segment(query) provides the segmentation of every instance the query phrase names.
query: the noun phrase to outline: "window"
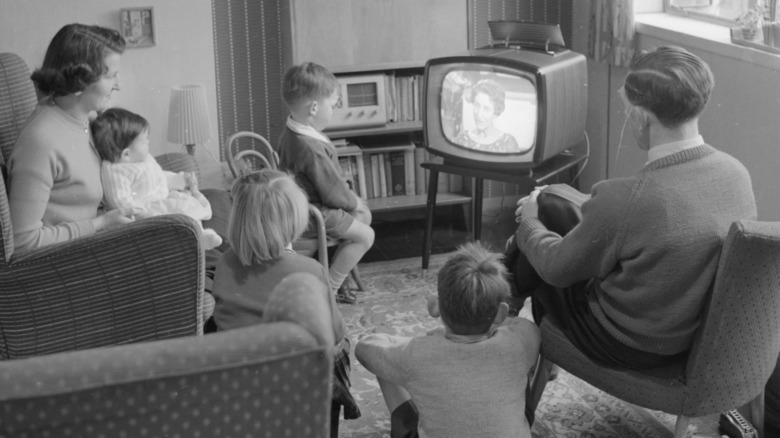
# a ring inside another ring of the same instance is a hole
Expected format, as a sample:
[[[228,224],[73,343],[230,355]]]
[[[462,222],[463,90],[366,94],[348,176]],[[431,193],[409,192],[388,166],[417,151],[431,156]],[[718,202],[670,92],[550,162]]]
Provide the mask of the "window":
[[[669,13],[684,15],[692,18],[724,24],[730,25],[734,24],[734,20],[743,12],[758,5],[766,7],[767,11],[774,11],[777,0],[664,0],[665,11]]]

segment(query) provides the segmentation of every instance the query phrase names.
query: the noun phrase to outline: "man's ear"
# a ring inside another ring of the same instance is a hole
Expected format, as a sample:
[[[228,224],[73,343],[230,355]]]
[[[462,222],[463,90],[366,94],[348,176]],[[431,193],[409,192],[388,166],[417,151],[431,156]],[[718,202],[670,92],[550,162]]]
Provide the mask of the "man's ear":
[[[319,109],[319,103],[316,99],[309,104],[309,116],[315,116],[317,113]]]
[[[636,119],[640,124],[640,126],[644,127],[650,124],[651,119],[655,118],[654,114],[645,108],[640,106],[634,106],[634,111],[636,115],[637,119]]]

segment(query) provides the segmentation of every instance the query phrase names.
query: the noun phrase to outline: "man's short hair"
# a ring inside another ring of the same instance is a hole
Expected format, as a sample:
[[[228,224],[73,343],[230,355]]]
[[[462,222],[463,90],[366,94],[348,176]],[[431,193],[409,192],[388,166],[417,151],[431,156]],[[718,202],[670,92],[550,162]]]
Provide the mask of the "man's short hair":
[[[652,112],[665,127],[675,127],[700,115],[707,103],[714,87],[714,77],[708,65],[697,56],[680,47],[662,46],[651,52],[639,53],[632,59],[624,87],[626,96],[631,104],[644,108]]]

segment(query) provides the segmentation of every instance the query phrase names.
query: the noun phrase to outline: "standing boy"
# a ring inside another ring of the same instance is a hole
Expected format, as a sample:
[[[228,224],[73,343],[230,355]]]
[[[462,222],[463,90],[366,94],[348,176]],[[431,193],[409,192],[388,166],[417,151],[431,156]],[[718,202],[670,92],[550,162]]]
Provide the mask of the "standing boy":
[[[370,227],[371,213],[364,201],[349,188],[341,173],[335,146],[321,131],[328,125],[339,97],[339,83],[333,74],[318,64],[307,62],[288,69],[284,77],[283,88],[283,98],[290,113],[278,143],[278,150],[281,168],[294,174],[297,181],[307,194],[310,202],[322,211],[327,235],[341,242],[331,261],[329,273],[331,291],[337,293],[338,302],[355,303],[355,297],[342,286],[347,276],[373,244],[375,231]]]
[[[540,335],[537,327],[530,321],[519,317],[507,318],[510,289],[500,255],[488,251],[476,243],[463,246],[447,261],[438,274],[438,301],[429,301],[429,313],[435,317],[440,315],[444,326],[424,336],[408,338],[379,334],[368,335],[357,343],[355,352],[357,359],[376,376],[391,414],[391,437],[449,437],[531,438],[530,428],[524,413],[527,377],[539,354]]]

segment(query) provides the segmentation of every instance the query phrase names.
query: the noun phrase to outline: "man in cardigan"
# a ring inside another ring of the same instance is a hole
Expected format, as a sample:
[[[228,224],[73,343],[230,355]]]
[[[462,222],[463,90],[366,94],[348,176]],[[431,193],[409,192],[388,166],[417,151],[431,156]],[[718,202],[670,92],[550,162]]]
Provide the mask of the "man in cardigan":
[[[508,244],[508,250],[519,249],[509,264],[520,295],[532,292],[533,313],[537,324],[547,315],[553,316],[573,343],[591,358],[602,363],[635,369],[653,368],[682,359],[690,349],[706,296],[714,279],[722,243],[733,220],[757,217],[749,173],[739,161],[705,143],[698,131],[698,120],[715,85],[710,69],[701,59],[679,47],[662,47],[635,57],[620,93],[626,107],[627,121],[640,149],[648,151],[648,163],[633,177],[605,180],[593,186],[590,198],[566,186],[559,185],[535,190],[517,203],[517,231]],[[562,229],[551,226],[548,206],[569,199],[575,200],[566,207],[575,219]],[[536,274],[541,281],[533,291],[523,287]]]

